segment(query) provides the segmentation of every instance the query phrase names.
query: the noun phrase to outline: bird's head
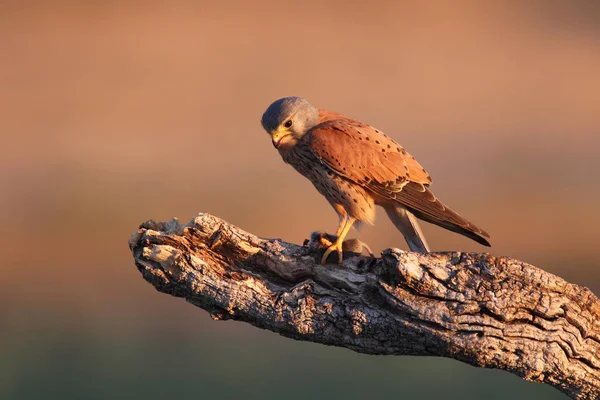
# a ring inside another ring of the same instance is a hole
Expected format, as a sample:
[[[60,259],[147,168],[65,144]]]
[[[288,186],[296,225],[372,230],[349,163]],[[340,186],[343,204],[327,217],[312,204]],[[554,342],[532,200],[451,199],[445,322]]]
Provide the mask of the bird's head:
[[[273,144],[276,148],[281,149],[293,147],[304,134],[310,129],[317,124],[319,117],[319,111],[307,101],[300,97],[286,97],[275,101],[269,106],[262,116],[261,123],[263,127],[271,137]]]

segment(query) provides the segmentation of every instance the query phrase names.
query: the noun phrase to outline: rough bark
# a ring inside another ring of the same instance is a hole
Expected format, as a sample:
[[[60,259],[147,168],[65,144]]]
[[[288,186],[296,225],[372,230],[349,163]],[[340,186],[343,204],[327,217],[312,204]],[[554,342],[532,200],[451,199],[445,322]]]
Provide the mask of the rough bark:
[[[420,254],[393,249],[384,250],[380,258],[357,256],[347,258],[343,264],[318,265],[321,251],[287,243],[280,240],[259,238],[211,215],[201,214],[183,226],[176,219],[166,223],[144,222],[129,241],[137,266],[144,278],[162,292],[184,298],[189,302],[208,311],[215,320],[236,319],[296,339],[343,347],[369,354],[440,356],[456,359],[475,366],[507,370],[527,380],[548,383],[576,399],[600,399],[600,301],[589,289],[578,286],[526,263],[505,257],[461,252]]]

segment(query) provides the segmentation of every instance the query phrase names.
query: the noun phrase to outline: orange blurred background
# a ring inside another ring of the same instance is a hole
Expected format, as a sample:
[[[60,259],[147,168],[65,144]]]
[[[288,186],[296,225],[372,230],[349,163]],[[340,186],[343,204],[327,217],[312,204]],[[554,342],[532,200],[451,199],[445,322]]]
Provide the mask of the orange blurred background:
[[[600,293],[596,260],[600,196],[600,3],[584,1],[480,2],[264,2],[115,2],[46,2],[10,1],[0,4],[0,149],[1,286],[0,399],[188,398],[385,398],[403,396],[410,398],[564,398],[558,391],[502,372],[476,369],[451,360],[405,357],[376,357],[289,339],[236,322],[213,322],[204,311],[155,291],[137,272],[127,245],[128,236],[146,219],[187,221],[199,212],[213,213],[253,233],[299,243],[314,229],[335,230],[338,217],[309,182],[283,163],[259,124],[261,114],[274,99],[291,95],[305,96],[313,105],[344,113],[380,128],[407,148],[433,176],[433,191],[450,206],[492,234],[492,253],[519,258]],[[360,237],[376,251],[389,247],[407,248],[402,238],[381,211],[375,227],[363,227]],[[466,238],[426,224],[423,228],[434,250],[488,251]]]

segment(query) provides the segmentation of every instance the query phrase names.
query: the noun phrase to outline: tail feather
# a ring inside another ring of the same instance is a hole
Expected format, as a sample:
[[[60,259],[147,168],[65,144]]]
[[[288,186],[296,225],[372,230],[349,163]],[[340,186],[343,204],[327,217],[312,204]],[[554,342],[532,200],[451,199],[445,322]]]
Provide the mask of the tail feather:
[[[419,184],[409,183],[400,192],[396,194],[396,200],[411,213],[418,218],[430,223],[437,225],[465,236],[485,246],[491,246],[488,240],[489,234],[461,216],[438,200],[428,188]]]
[[[390,205],[385,207],[385,210],[389,217],[398,230],[402,233],[411,251],[415,252],[426,253],[430,251],[429,247],[414,215],[413,215],[403,207],[398,205]]]
[[[471,225],[466,227],[457,225],[448,221],[433,218],[429,215],[425,214],[415,210],[411,210],[416,217],[425,221],[439,226],[467,237],[487,247],[491,247],[490,242],[484,237],[483,237],[481,232],[476,231],[472,230]]]

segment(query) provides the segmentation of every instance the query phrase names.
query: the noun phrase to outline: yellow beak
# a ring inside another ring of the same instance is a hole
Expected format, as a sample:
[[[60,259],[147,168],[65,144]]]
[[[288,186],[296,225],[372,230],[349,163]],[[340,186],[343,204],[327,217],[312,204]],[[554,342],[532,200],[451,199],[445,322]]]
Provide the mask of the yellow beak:
[[[291,134],[289,133],[291,132],[278,130],[271,134],[272,140],[272,142],[275,148],[279,148],[280,144],[284,137],[285,137]]]

